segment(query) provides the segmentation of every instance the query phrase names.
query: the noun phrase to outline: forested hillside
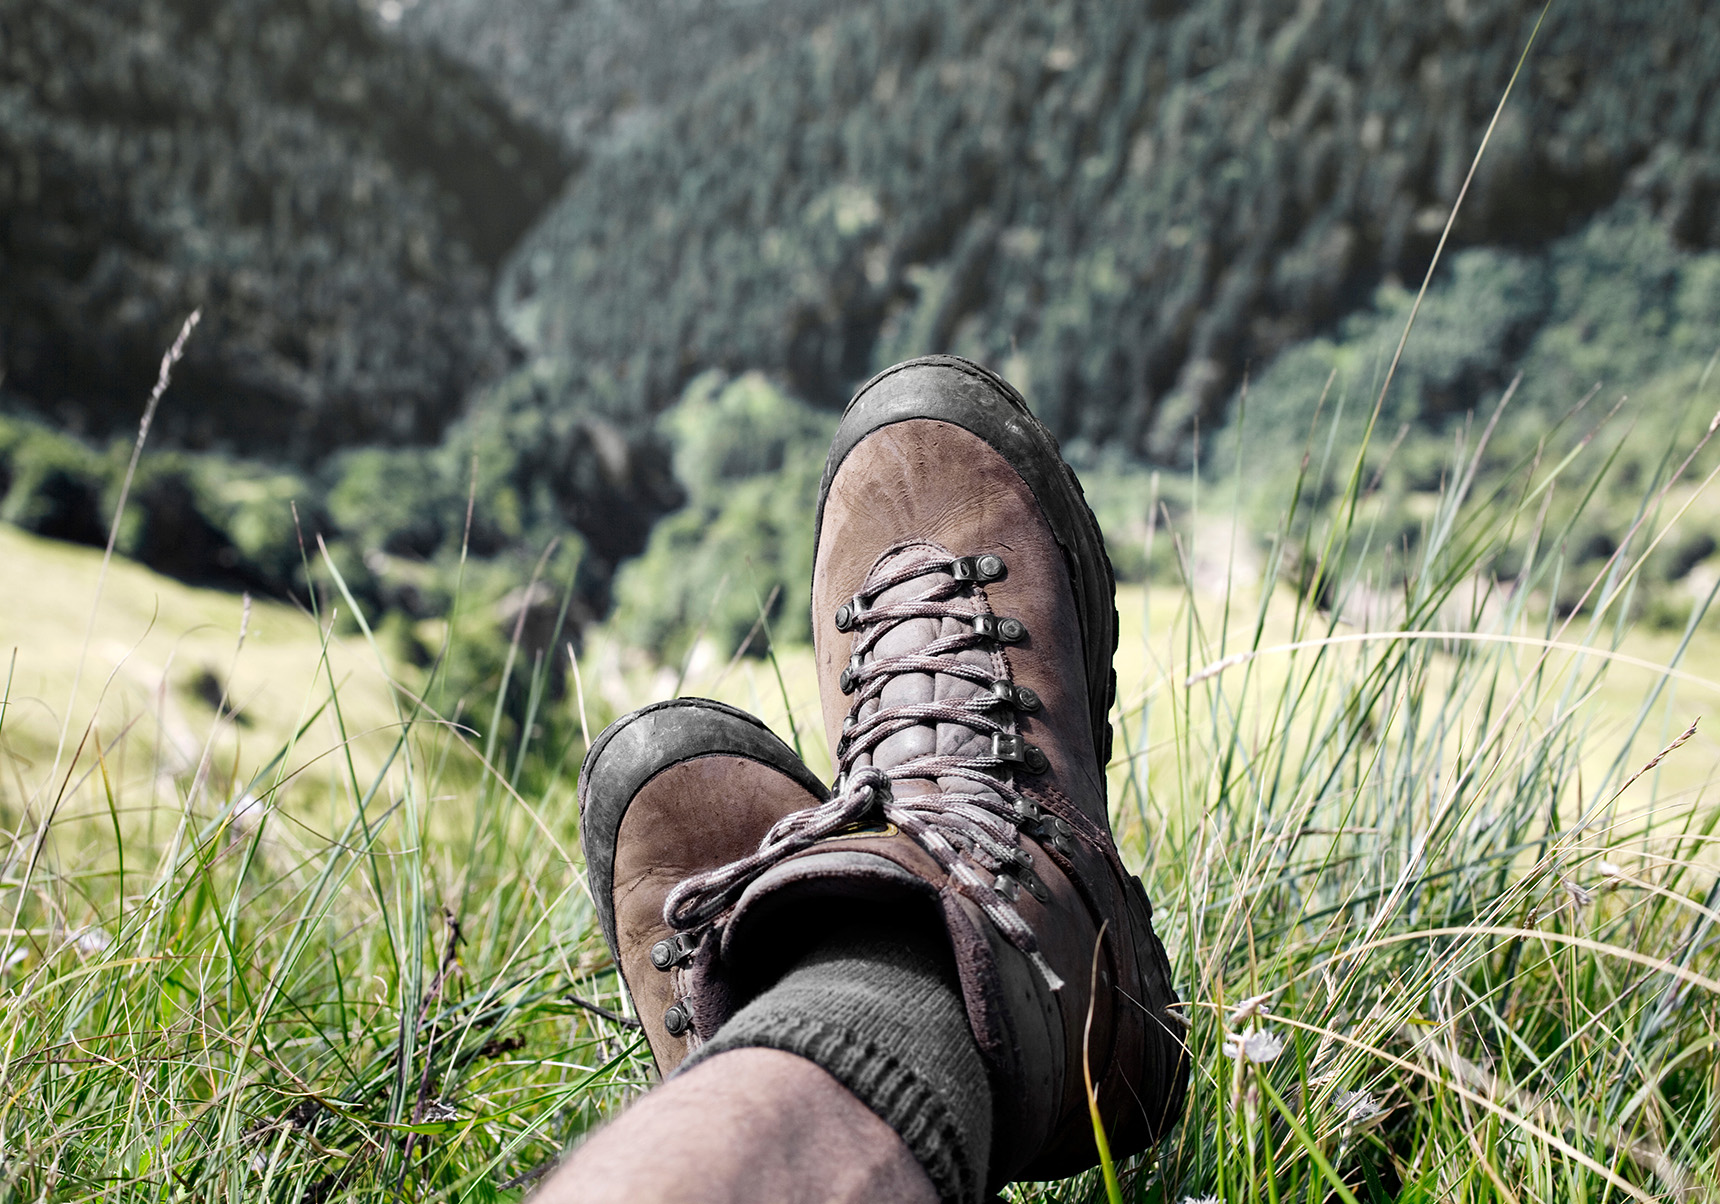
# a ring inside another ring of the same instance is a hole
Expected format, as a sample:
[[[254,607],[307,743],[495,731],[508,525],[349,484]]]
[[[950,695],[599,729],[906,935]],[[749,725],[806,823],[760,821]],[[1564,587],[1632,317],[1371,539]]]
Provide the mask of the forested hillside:
[[[408,624],[448,614],[458,581],[488,604],[515,597],[552,541],[547,577],[576,587],[567,623],[603,616],[620,590],[626,628],[656,655],[677,655],[700,630],[739,644],[773,586],[797,608],[803,556],[789,513],[805,499],[829,410],[875,368],[921,351],[958,350],[1017,379],[1106,498],[1127,572],[1144,572],[1142,465],[1184,467],[1209,454],[1250,378],[1251,481],[1270,479],[1286,441],[1300,445],[1326,373],[1352,394],[1371,387],[1482,136],[1542,11],[1532,0],[1294,3],[1289,0],[1068,0],[1033,6],[994,0],[638,0],[149,0],[0,0],[0,519],[61,538],[103,543],[135,422],[162,348],[193,305],[205,312],[152,436],[119,550],[185,579],[301,597],[335,587],[315,537],[370,617]],[[1481,167],[1387,416],[1388,430],[1431,431],[1490,402],[1525,367],[1519,410],[1564,406],[1595,384],[1669,380],[1709,354],[1720,234],[1720,27],[1699,0],[1560,0],[1549,10]],[[782,452],[772,467],[700,472],[699,449],[745,432]],[[1402,461],[1437,465],[1445,453],[1409,439]]]
[[[351,0],[0,0],[0,365],[11,408],[29,408],[71,431],[100,436],[133,427],[162,350],[193,306],[205,310],[156,436],[169,442],[299,459],[355,442],[437,439],[472,387],[508,369],[511,354],[489,304],[493,270],[565,177],[568,157],[552,136],[514,118],[480,78],[439,54],[384,38]]]
[[[556,130],[575,152],[617,147],[650,133],[670,110],[698,92],[712,77],[734,69],[737,63],[760,60],[844,8],[834,0],[624,0],[360,0],[405,37],[427,43],[468,64],[488,79],[514,110],[544,128]]]
[[[813,401],[835,405],[875,367],[919,350],[958,350],[1009,368],[1059,432],[1162,459],[1184,455],[1194,423],[1220,421],[1241,374],[1365,302],[1383,279],[1420,277],[1486,125],[1542,9],[1530,0],[1453,0],[1440,4],[1234,0],[1120,5],[1098,0],[1027,6],[994,0],[879,0],[714,80],[649,134],[586,170],[514,258],[501,291],[505,320],[528,347],[574,364],[584,394],[633,413],[661,409],[698,370],[764,368]],[[1456,229],[1459,243],[1535,247],[1625,196],[1640,198],[1684,245],[1711,246],[1720,236],[1720,26],[1702,0],[1575,0],[1553,5]]]
[[[1011,1203],[1720,1201],[1720,741],[1720,0],[0,0],[0,898],[10,910],[0,957],[0,1200],[523,1201],[657,1077],[583,872],[580,775],[603,730],[649,703],[706,696],[757,715],[822,776],[841,768],[824,730],[810,601],[816,499],[841,404],[876,369],[928,350],[969,354],[1010,377],[1058,434],[1116,570],[1114,753],[1096,772],[1121,864],[1153,900],[1194,1072],[1184,1117],[1156,1148],[1063,1183],[1004,1186]],[[1517,65],[1523,64],[1436,272],[1434,247]],[[140,439],[163,351],[196,307],[203,317]]]

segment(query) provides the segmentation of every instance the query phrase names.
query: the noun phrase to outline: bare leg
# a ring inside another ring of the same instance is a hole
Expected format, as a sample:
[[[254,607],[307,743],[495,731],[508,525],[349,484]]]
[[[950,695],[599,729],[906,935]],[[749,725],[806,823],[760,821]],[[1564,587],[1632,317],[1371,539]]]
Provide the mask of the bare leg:
[[[888,1200],[911,1204],[938,1204],[932,1183],[899,1136],[836,1080],[811,1061],[771,1049],[747,1048],[721,1053],[655,1089],[586,1141],[546,1182],[533,1204],[634,1204],[639,1201],[712,1204],[812,1204]]]

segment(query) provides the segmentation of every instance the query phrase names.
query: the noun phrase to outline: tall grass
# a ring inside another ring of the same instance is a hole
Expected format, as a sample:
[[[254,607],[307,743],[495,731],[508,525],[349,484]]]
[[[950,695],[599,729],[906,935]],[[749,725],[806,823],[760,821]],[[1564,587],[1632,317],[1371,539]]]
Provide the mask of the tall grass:
[[[524,768],[548,674],[540,656],[529,674],[523,734],[512,750],[495,747],[520,636],[517,625],[487,739],[458,722],[465,700],[439,699],[439,661],[416,691],[395,680],[392,721],[352,723],[353,681],[332,655],[340,624],[335,613],[315,613],[317,675],[282,743],[246,756],[243,705],[224,693],[194,766],[163,756],[167,685],[157,714],[126,714],[114,670],[93,707],[80,714],[75,680],[53,762],[30,759],[14,737],[29,700],[0,695],[0,750],[17,796],[0,894],[11,920],[0,955],[0,1193],[16,1199],[152,1198],[333,1200],[380,1196],[500,1198],[518,1194],[549,1166],[565,1142],[644,1081],[639,1040],[573,1000],[617,993],[574,862],[577,836],[565,748],[529,786]],[[326,550],[322,557],[372,653],[390,669]],[[235,669],[243,657],[252,604],[246,598],[231,654]]]
[[[1120,1167],[1123,1195],[1143,1201],[1607,1200],[1708,1199],[1720,1185],[1720,968],[1713,943],[1720,902],[1711,744],[1700,724],[1720,687],[1692,651],[1714,647],[1701,601],[1668,649],[1642,644],[1630,626],[1641,562],[1696,490],[1690,456],[1708,435],[1676,441],[1644,492],[1635,527],[1575,609],[1560,612],[1565,533],[1595,496],[1617,440],[1556,430],[1521,464],[1483,471],[1485,433],[1458,439],[1445,487],[1414,541],[1390,542],[1378,527],[1378,456],[1317,434],[1256,582],[1203,593],[1192,561],[1226,554],[1188,541],[1198,522],[1153,529],[1186,568],[1179,583],[1155,582],[1127,624],[1111,801],[1126,860],[1147,879],[1185,999],[1195,1076],[1186,1119],[1163,1148]],[[237,702],[216,708],[194,765],[169,772],[150,733],[160,718],[72,700],[53,720],[69,733],[57,770],[17,752],[24,711],[7,682],[0,737],[8,843],[0,894],[8,922],[0,954],[0,1186],[9,1199],[516,1199],[574,1138],[648,1085],[648,1066],[583,888],[571,777],[583,742],[536,752],[497,744],[499,702],[481,733],[464,726],[471,703],[443,696],[437,674],[398,677],[383,719],[356,720],[352,684],[335,665],[336,616],[318,613],[317,679],[289,730],[259,749]],[[542,658],[508,662],[529,742],[541,710],[579,706],[582,733],[614,712],[595,656],[577,668],[578,701],[550,702]],[[790,716],[808,709],[804,673],[775,666],[760,677]],[[1102,1199],[1102,1182],[1012,1188],[1017,1200]]]
[[[1524,462],[1482,475],[1485,436],[1458,440],[1445,489],[1415,544],[1382,549],[1360,451],[1350,464],[1305,461],[1257,588],[1205,604],[1186,588],[1143,690],[1119,708],[1122,766],[1113,766],[1115,815],[1130,859],[1143,862],[1187,1003],[1195,1077],[1186,1121],[1164,1149],[1136,1164],[1128,1183],[1142,1200],[1707,1200],[1720,1184],[1715,1008],[1720,968],[1712,943],[1719,892],[1712,744],[1697,735],[1720,687],[1711,665],[1687,664],[1714,592],[1695,606],[1679,641],[1637,694],[1607,683],[1608,672],[1644,676],[1628,618],[1639,567],[1696,492],[1686,475],[1714,429],[1672,449],[1646,490],[1633,530],[1571,613],[1555,608],[1566,536],[1610,464],[1588,435],[1562,456],[1556,432]],[[1349,479],[1329,507],[1305,504],[1321,477]],[[1545,523],[1555,490],[1577,494],[1561,530]],[[1521,566],[1507,583],[1494,577],[1505,558]],[[1061,1188],[1026,1193],[1033,1198],[1068,1199]],[[1674,766],[1682,788],[1660,788]]]

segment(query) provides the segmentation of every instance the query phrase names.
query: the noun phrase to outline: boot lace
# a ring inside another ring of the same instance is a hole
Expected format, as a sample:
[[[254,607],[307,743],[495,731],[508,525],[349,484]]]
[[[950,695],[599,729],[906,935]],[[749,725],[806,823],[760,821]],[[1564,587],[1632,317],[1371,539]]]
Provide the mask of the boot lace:
[[[673,929],[690,932],[710,926],[729,910],[750,883],[771,867],[822,841],[868,823],[890,823],[936,860],[959,892],[975,903],[1013,946],[1031,959],[1054,991],[1062,983],[1039,953],[1035,935],[1014,904],[1023,888],[1047,898],[1019,838],[1022,829],[1034,830],[1043,817],[1039,806],[1014,786],[1017,769],[1043,770],[1044,755],[1013,731],[1015,709],[1037,709],[1033,693],[955,656],[964,650],[1018,641],[1027,634],[1018,620],[998,617],[971,592],[973,586],[1002,577],[1006,569],[998,556],[958,557],[939,551],[890,566],[897,548],[881,558],[851,603],[837,609],[837,627],[855,633],[851,660],[842,677],[842,688],[855,694],[838,748],[838,777],[832,794],[824,803],[786,815],[768,831],[753,854],[679,882],[665,901],[664,918]],[[990,755],[927,754],[886,769],[855,763],[892,736],[922,724],[960,724],[990,740]],[[878,708],[862,720],[865,704],[880,700],[888,681],[902,674],[937,674],[971,681],[979,688],[969,696]],[[888,633],[906,621],[956,619],[964,629],[935,639],[908,654],[865,659]],[[945,788],[898,797],[891,784],[909,779],[970,781],[981,788],[972,792]],[[920,577],[933,577],[928,587],[910,598],[876,604],[883,593]]]

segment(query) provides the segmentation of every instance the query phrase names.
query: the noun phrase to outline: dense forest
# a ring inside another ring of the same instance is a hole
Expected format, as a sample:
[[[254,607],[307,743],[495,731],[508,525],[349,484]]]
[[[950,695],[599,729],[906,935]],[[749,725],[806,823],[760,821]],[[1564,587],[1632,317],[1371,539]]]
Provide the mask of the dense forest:
[[[764,57],[843,9],[831,0],[512,0],[362,0],[389,29],[410,40],[435,48],[480,72],[521,118],[555,132],[577,154],[616,148],[649,136],[671,111],[697,93],[714,76]]]
[[[923,350],[957,350],[1014,377],[1079,460],[1186,467],[1211,451],[1248,378],[1254,429],[1274,435],[1302,423],[1324,368],[1369,357],[1423,272],[1495,107],[1534,38],[1454,232],[1455,243],[1389,419],[1428,432],[1489,402],[1519,367],[1534,366],[1528,405],[1558,406],[1599,379],[1706,357],[1720,214],[1720,31],[1699,0],[1612,3],[1455,0],[1423,5],[1235,0],[1011,4],[996,0],[734,0],[730,3],[408,0],[0,0],[0,517],[48,535],[101,543],[128,439],[163,345],[193,305],[205,312],[155,432],[121,550],[186,579],[302,596],[326,578],[315,535],[371,617],[413,622],[445,612],[462,551],[481,595],[512,596],[553,538],[547,577],[576,583],[573,624],[607,612],[622,564],[652,546],[622,588],[640,642],[670,656],[689,638],[688,585],[668,578],[701,558],[759,564],[761,597],[799,574],[779,510],[800,498],[830,411],[875,368]],[[711,470],[686,444],[773,446],[770,465]],[[738,642],[759,602],[743,591],[719,626]]]
[[[1487,124],[1542,10],[1520,0],[1414,5],[1227,0],[1183,4],[884,2],[851,11],[762,62],[717,78],[653,132],[580,177],[512,259],[501,288],[504,319],[527,347],[577,363],[590,395],[616,395],[626,409],[656,410],[704,367],[767,369],[814,403],[833,405],[876,367],[916,351],[953,348],[1011,368],[1057,431],[1168,460],[1186,454],[1192,423],[1221,421],[1241,373],[1365,303],[1384,278],[1419,279]],[[1575,1],[1552,7],[1455,232],[1460,244],[1543,245],[1624,196],[1643,198],[1682,243],[1707,247],[1718,239],[1720,32],[1703,3]]]
[[[472,387],[507,370],[511,354],[488,299],[495,269],[566,176],[569,155],[552,137],[515,119],[480,78],[440,55],[387,40],[349,0],[93,0],[5,0],[0,6],[0,346],[9,400],[71,431],[101,437],[133,427],[161,352],[188,311],[201,305],[207,325],[190,347],[159,434],[173,443],[300,460],[357,442],[436,440]]]
[[[583,870],[584,767],[615,719],[662,699],[704,695],[759,717],[821,775],[841,768],[823,729],[810,599],[814,511],[829,443],[852,386],[900,357],[955,350],[1007,374],[1052,427],[1097,518],[1119,583],[1105,810],[1133,891],[1150,891],[1194,1067],[1185,1117],[1161,1146],[1063,1184],[1009,1186],[994,1201],[1720,1201],[1720,740],[1720,0],[0,0],[0,897],[10,910],[0,953],[0,1200],[526,1201],[579,1143],[658,1079]],[[137,451],[163,352],[194,310],[200,319]],[[1435,267],[1434,254],[1488,130],[1487,149]],[[698,822],[723,836],[722,798]]]

